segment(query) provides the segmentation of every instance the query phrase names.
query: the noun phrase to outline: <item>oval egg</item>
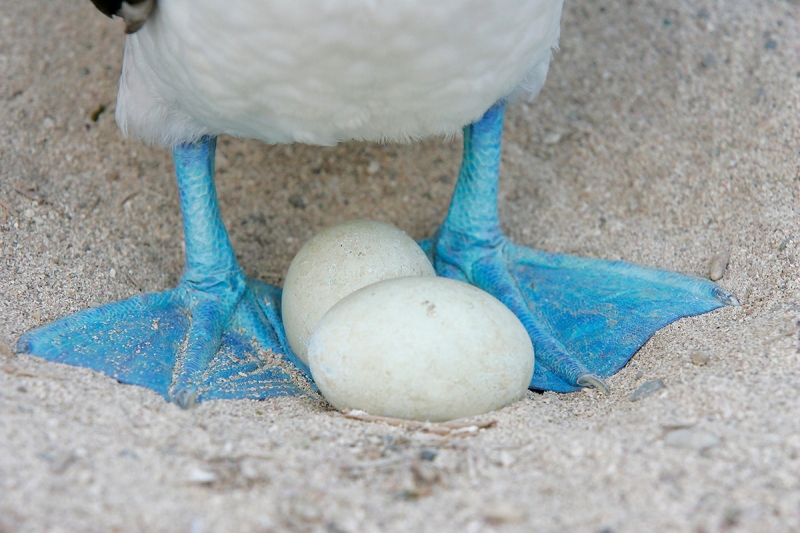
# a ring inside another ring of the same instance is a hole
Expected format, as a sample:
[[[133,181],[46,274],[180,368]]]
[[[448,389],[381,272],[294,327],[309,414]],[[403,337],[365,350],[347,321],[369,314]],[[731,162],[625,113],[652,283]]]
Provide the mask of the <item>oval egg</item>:
[[[488,293],[462,282],[440,277],[405,277],[379,282],[360,289],[340,301],[325,314],[310,338],[308,355],[311,372],[320,391],[333,406],[341,410],[358,409],[376,415],[419,420],[442,421],[485,413],[500,408],[524,396],[533,374],[534,354],[530,337],[518,318],[504,305]]]
[[[322,316],[337,302],[349,294],[367,285],[380,281],[403,276],[435,276],[435,272],[425,253],[416,242],[398,228],[377,221],[357,220],[343,223],[325,229],[310,239],[296,255],[289,267],[283,287],[282,302],[282,317],[287,337],[291,347],[300,359],[307,363],[307,341]]]

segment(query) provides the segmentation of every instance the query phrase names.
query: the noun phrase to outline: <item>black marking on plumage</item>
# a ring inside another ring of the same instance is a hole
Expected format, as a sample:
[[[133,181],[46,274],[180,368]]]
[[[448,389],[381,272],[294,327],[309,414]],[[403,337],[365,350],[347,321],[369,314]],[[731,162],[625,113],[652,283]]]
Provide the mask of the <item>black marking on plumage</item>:
[[[114,15],[121,17],[125,21],[126,27],[125,31],[129,34],[138,31],[144,24],[156,5],[156,0],[90,0],[101,12],[110,17]]]
[[[118,12],[121,6],[121,0],[91,0],[94,5],[103,13],[109,17],[110,17]]]

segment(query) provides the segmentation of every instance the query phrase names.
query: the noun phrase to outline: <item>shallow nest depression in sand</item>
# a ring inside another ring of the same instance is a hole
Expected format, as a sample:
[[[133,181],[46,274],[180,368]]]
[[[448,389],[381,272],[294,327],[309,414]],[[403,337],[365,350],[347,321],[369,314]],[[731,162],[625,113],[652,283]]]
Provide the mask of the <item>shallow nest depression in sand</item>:
[[[180,213],[170,154],[121,139],[112,117],[123,42],[121,23],[104,19],[87,1],[41,0],[0,4],[0,461],[0,531],[184,531],[188,532],[553,531],[799,531],[800,527],[800,420],[798,355],[800,182],[798,178],[800,56],[797,2],[567,1],[561,47],[538,102],[510,109],[505,130],[500,206],[504,227],[517,242],[553,251],[630,261],[705,276],[715,252],[731,253],[721,285],[737,294],[743,305],[680,321],[659,332],[610,383],[612,393],[535,394],[477,421],[496,423],[477,431],[439,432],[343,417],[314,398],[209,402],[185,412],[145,389],[122,385],[96,372],[11,355],[9,348],[25,330],[77,310],[175,284],[182,270]],[[225,221],[246,274],[279,284],[293,255],[311,234],[342,219],[370,218],[392,223],[418,239],[429,236],[444,216],[459,164],[460,144],[437,139],[407,147],[347,143],[333,148],[272,146],[226,138],[220,140],[218,186]],[[665,386],[635,401],[629,398],[643,383],[660,379]]]

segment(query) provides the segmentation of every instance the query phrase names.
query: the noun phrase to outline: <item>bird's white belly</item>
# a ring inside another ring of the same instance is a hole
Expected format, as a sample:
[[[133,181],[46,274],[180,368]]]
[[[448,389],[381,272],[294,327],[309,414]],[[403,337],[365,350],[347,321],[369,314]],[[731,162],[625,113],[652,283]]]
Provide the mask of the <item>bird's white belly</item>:
[[[516,92],[534,96],[543,84],[553,47],[557,44],[562,0],[160,0],[156,11],[140,31],[128,37],[117,109],[117,120],[125,133],[154,143],[169,144],[194,140],[203,135],[228,134],[262,139],[268,142],[302,142],[324,145],[350,139],[381,141],[403,140],[457,132],[464,124],[477,120],[493,103]]]

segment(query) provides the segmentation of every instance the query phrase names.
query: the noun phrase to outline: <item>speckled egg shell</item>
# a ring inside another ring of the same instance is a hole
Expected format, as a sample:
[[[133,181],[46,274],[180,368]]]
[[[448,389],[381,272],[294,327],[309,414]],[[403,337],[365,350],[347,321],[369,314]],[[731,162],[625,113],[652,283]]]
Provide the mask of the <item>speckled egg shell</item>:
[[[507,405],[524,396],[533,373],[534,355],[530,337],[518,318],[505,306],[491,295],[468,284],[441,277],[404,277],[372,284],[351,294],[332,307],[321,320],[310,338],[308,355],[311,372],[321,392],[332,405],[340,410],[357,409],[376,415],[419,420],[442,421],[485,413]]]

